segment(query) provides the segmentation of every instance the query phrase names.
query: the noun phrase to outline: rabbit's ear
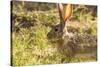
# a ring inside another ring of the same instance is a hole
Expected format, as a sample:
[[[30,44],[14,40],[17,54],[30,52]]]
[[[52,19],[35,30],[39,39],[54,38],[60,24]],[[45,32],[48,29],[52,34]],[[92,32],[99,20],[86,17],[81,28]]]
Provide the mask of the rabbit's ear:
[[[72,12],[72,5],[70,4],[63,4],[63,18],[65,23],[70,16],[71,16]]]
[[[63,14],[64,16],[63,11],[63,6],[60,2],[58,5],[58,7],[60,19],[61,24],[63,22],[64,22]]]

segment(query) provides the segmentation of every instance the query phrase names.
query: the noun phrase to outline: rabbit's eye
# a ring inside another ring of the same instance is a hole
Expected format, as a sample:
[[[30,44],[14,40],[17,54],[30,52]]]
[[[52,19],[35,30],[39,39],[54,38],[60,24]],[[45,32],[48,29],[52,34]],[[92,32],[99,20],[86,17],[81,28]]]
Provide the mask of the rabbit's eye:
[[[56,33],[58,30],[56,27],[55,29]]]

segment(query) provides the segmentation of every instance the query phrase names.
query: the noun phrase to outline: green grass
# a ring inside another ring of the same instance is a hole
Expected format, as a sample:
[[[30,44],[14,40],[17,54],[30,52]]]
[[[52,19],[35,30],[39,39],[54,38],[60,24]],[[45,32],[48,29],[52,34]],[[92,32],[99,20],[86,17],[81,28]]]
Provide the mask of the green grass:
[[[13,5],[12,14],[12,19],[13,17],[12,21],[13,23],[12,30],[11,35],[12,33],[12,52],[13,50],[12,57],[13,55],[12,60],[12,64],[13,66],[26,65],[30,65],[47,64],[55,64],[62,63],[73,62],[77,62],[92,61],[92,60],[96,61],[96,58],[79,58],[81,57],[76,58],[72,57],[72,58],[67,57],[64,53],[66,53],[66,51],[64,52],[65,51],[60,52],[57,47],[57,44],[55,43],[50,42],[47,38],[47,35],[50,30],[49,24],[50,25],[54,24],[59,23],[60,19],[59,21],[59,15],[57,11],[57,9],[58,8],[52,7],[56,9],[49,8],[49,10],[43,11],[33,11],[35,10],[31,11],[26,9],[27,7],[24,6],[26,3],[23,3],[23,6],[22,3],[20,2],[15,3],[17,2],[15,1]],[[82,30],[81,28],[77,29],[79,30],[79,34],[83,34],[87,33],[92,35],[96,35],[96,20],[97,19],[93,20],[92,19],[97,17],[94,17],[90,14],[84,13],[84,16],[81,12],[77,13],[76,13],[72,15],[71,19],[76,18],[76,20],[80,20],[81,21],[85,20],[86,15],[88,15],[87,19],[87,23],[89,28],[86,30]],[[23,22],[24,21],[29,24],[33,24],[33,26],[30,26],[25,28],[19,24],[22,24]],[[34,4],[35,3],[31,4],[34,5]]]

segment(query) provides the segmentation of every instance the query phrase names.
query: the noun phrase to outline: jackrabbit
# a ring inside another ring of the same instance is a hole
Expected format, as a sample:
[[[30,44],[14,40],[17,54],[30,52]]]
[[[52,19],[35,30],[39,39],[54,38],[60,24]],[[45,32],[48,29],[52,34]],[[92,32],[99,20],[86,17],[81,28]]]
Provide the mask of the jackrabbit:
[[[88,55],[96,58],[96,40],[95,36],[93,36],[86,34],[82,35],[78,34],[69,33],[67,28],[68,20],[70,17],[72,13],[72,4],[57,4],[58,6],[59,13],[60,19],[60,23],[54,26],[52,26],[52,28],[48,34],[47,35],[48,38],[53,40],[59,45],[57,46],[59,51],[64,54],[68,57],[72,57],[76,55],[76,53],[81,52],[81,53],[84,52],[90,54]]]

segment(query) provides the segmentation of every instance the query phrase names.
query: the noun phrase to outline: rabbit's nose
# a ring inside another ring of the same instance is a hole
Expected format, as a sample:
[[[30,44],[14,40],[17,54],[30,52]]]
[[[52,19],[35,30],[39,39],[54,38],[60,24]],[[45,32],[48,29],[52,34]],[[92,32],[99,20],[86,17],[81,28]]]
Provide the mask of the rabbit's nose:
[[[48,33],[47,36],[47,38],[50,38],[50,33]]]
[[[53,35],[52,36],[52,32],[50,32],[47,34],[47,38],[51,39]]]

